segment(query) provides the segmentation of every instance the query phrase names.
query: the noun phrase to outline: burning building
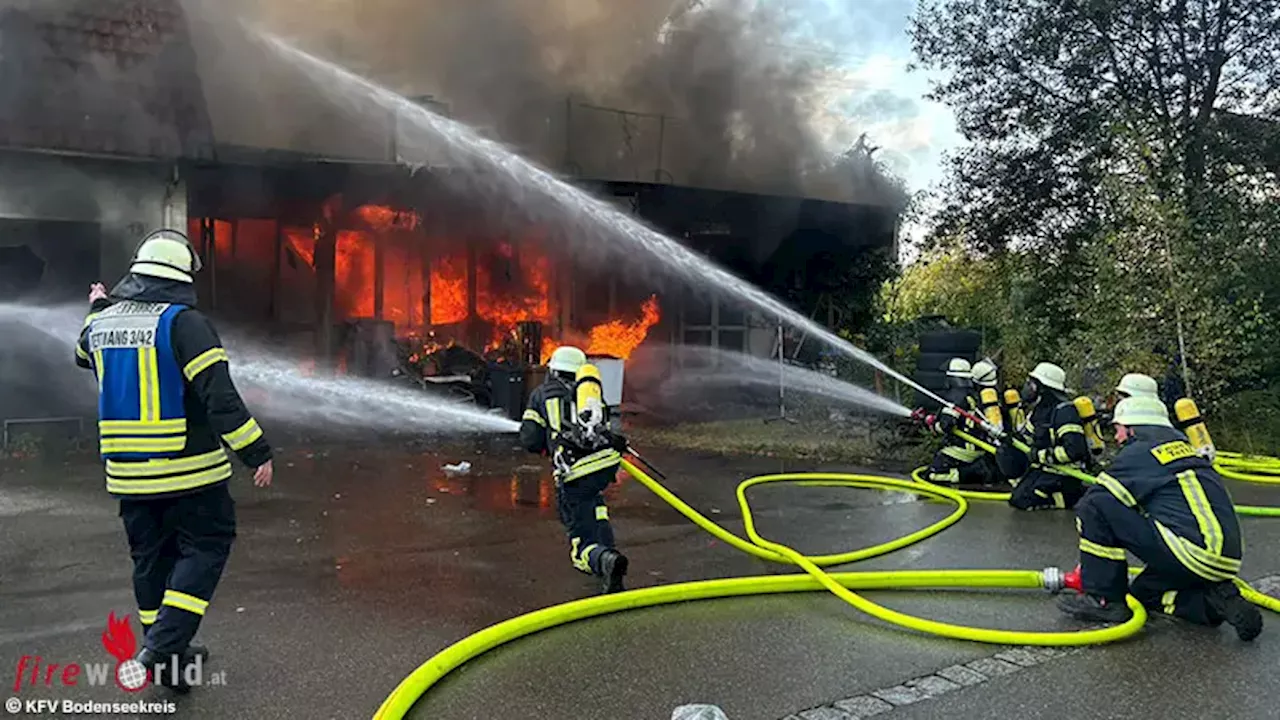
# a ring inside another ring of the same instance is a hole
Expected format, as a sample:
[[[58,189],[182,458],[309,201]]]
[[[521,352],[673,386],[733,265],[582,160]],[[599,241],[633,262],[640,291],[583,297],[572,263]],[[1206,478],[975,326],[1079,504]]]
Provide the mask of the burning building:
[[[696,288],[579,258],[567,236],[582,230],[521,210],[518,198],[498,201],[482,192],[484,168],[463,167],[448,158],[407,158],[402,146],[406,131],[394,115],[381,124],[353,120],[309,83],[262,60],[253,77],[227,73],[225,59],[255,52],[251,43],[208,31],[175,0],[69,0],[52,4],[17,4],[0,11],[0,281],[0,298],[82,299],[89,282],[112,282],[126,271],[136,239],[156,226],[185,227],[207,269],[198,276],[200,298],[212,315],[288,348],[320,371],[408,376],[517,411],[522,400],[499,387],[509,383],[528,391],[557,343],[575,343],[593,355],[630,359],[646,347],[696,344],[765,355],[776,351],[776,319],[761,317]],[[856,203],[697,186],[698,178],[683,175],[663,144],[679,137],[678,126],[661,117],[648,134],[628,124],[616,144],[653,144],[652,181],[641,181],[598,132],[586,143],[576,130],[628,112],[564,100],[563,156],[557,165],[562,176],[773,292],[811,298],[848,289],[848,279],[826,281],[821,271],[832,259],[888,250],[894,244],[901,202]],[[421,99],[439,112],[449,111],[439,100]],[[268,84],[260,76],[283,73]]]

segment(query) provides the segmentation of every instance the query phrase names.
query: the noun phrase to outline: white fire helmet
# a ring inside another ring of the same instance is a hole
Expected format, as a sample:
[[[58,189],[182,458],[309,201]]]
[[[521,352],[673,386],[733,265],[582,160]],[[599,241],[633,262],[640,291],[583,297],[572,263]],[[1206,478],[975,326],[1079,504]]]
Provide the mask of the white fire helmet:
[[[580,349],[572,346],[560,346],[552,354],[548,366],[549,370],[571,374],[576,374],[579,368],[587,362],[586,354]]]
[[[1112,424],[1129,427],[1134,426],[1157,426],[1169,428],[1173,427],[1169,417],[1168,410],[1162,402],[1154,398],[1139,396],[1133,396],[1120,401],[1116,406],[1112,420]]]
[[[1132,397],[1141,397],[1158,398],[1159,390],[1155,379],[1147,375],[1136,373],[1129,373],[1122,378],[1115,390],[1119,393]]]
[[[1039,382],[1043,386],[1064,392],[1066,391],[1066,376],[1064,370],[1060,367],[1051,363],[1043,362],[1038,364],[1030,374],[1030,376]]]
[[[985,359],[980,361],[972,366],[972,378],[974,382],[982,386],[993,387],[997,384],[997,367],[990,361]]]
[[[963,358],[953,358],[949,361],[946,373],[948,377],[967,379],[971,378],[971,367],[969,361]]]
[[[167,279],[193,284],[193,274],[202,268],[202,264],[185,234],[172,229],[162,229],[147,235],[138,246],[131,263],[130,272],[135,274]]]

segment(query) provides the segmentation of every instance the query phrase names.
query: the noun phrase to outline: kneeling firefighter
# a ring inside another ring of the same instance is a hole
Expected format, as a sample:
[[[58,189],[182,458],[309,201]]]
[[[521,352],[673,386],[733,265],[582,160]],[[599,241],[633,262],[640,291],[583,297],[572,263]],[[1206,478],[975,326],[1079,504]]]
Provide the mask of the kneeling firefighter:
[[[118,501],[134,567],[133,583],[138,615],[145,634],[138,660],[159,684],[184,693],[190,689],[180,668],[208,656],[207,649],[192,642],[212,600],[236,538],[235,504],[227,484],[233,473],[230,453],[255,471],[255,485],[265,488],[273,478],[272,448],[232,382],[228,356],[209,318],[198,310],[192,275],[201,269],[199,259],[184,234],[164,229],[144,237],[136,251],[127,275],[109,292],[99,283],[90,290],[91,309],[74,350],[77,366],[93,370],[98,378],[100,454],[105,462],[106,490]]]
[[[1002,408],[1000,394],[998,388],[998,368],[992,361],[985,359],[973,364],[971,372],[971,377],[977,391],[977,405],[979,412],[989,423],[1003,433],[1005,427],[1006,408]]]
[[[1185,433],[1198,454],[1212,462],[1216,456],[1216,449],[1195,402],[1190,397],[1182,397],[1173,404],[1177,420],[1175,427]],[[1155,379],[1147,375],[1135,373],[1130,373],[1125,375],[1115,389],[1117,396],[1121,399],[1138,396],[1160,400],[1159,385]]]
[[[1029,405],[1028,422],[1031,431],[1029,456],[1010,443],[1002,444],[997,456],[1002,472],[1009,478],[1019,478],[1009,500],[1010,505],[1021,510],[1066,509],[1073,507],[1085,491],[1079,479],[1053,471],[1054,466],[1072,465],[1083,466],[1090,461],[1091,455],[1077,407],[1066,395],[1065,373],[1059,366],[1049,363],[1039,363],[1032,372],[1022,390],[1023,400]]]
[[[993,457],[971,443],[955,436],[952,431],[959,429],[971,434],[979,432],[972,421],[963,417],[949,406],[944,406],[940,414],[926,419],[927,427],[944,437],[944,445],[935,455],[926,476],[931,482],[948,485],[987,486],[994,482],[997,474]],[[970,363],[962,358],[954,358],[949,361],[947,372],[947,386],[944,397],[947,401],[966,411],[978,411],[978,403],[975,398]]]
[[[599,373],[578,347],[562,346],[554,351],[548,365],[548,379],[532,392],[519,432],[522,446],[529,452],[552,457],[559,515],[570,541],[570,558],[575,569],[601,578],[603,593],[624,591],[623,579],[628,569],[628,559],[616,550],[603,492],[614,480],[627,444],[625,437],[609,428],[609,408],[603,403]]]
[[[1081,565],[1068,576],[1068,585],[1082,592],[1063,595],[1058,602],[1062,611],[1090,621],[1121,622],[1131,617],[1124,598],[1130,591],[1145,607],[1203,625],[1232,624],[1241,640],[1252,640],[1263,630],[1260,611],[1242,597],[1233,581],[1242,563],[1243,540],[1232,500],[1210,462],[1199,455],[1169,420],[1167,408],[1159,399],[1134,396],[1118,403],[1113,420],[1117,442],[1123,446],[1108,471],[1098,475],[1098,484],[1088,489],[1076,508]],[[1126,550],[1142,560],[1146,567],[1129,585]]]

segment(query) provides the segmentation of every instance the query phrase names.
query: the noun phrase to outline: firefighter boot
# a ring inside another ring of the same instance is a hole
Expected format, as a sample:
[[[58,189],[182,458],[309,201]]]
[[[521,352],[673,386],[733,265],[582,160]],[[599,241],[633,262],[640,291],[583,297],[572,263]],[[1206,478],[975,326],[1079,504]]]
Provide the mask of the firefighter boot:
[[[1113,602],[1093,595],[1074,593],[1065,593],[1059,597],[1057,604],[1060,610],[1078,619],[1106,623],[1119,623],[1129,620],[1132,613],[1123,601]]]
[[[180,660],[176,669],[174,667],[174,654],[162,655],[151,649],[144,647],[136,658],[146,670],[149,678],[155,685],[167,688],[179,694],[188,694],[192,688],[185,681],[183,672],[190,658],[185,654],[179,656]]]
[[[202,661],[208,661],[210,654],[206,646],[194,642],[190,642],[184,654],[186,659],[194,660],[195,657],[200,657]]]
[[[607,549],[602,552],[600,559],[600,564],[602,580],[602,594],[625,591],[623,580],[628,568],[628,560],[625,556],[613,549]]]
[[[1222,582],[1214,585],[1206,591],[1205,597],[1210,609],[1229,624],[1234,627],[1239,638],[1244,641],[1251,641],[1261,633],[1263,620],[1257,607],[1242,597],[1234,583],[1230,582]]]
[[[168,688],[180,694],[188,694],[192,688],[185,679],[185,669],[199,657],[202,663],[210,655],[206,647],[193,643],[179,656],[177,671],[173,669],[173,655],[163,656],[148,648],[144,648],[136,658],[146,669],[148,676],[155,685]]]

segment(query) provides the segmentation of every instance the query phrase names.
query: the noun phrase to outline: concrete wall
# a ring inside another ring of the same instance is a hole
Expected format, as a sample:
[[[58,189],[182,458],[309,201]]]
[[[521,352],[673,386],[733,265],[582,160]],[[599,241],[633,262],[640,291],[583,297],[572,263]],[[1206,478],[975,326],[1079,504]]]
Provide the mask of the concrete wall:
[[[98,278],[109,285],[117,281],[127,270],[132,253],[139,239],[147,232],[167,225],[181,229],[186,227],[185,190],[180,181],[175,185],[172,166],[115,160],[16,152],[0,153],[0,218],[91,223],[99,225],[100,238]]]
[[[85,418],[89,431],[96,416],[96,396],[93,375],[74,366],[72,347],[85,308],[90,283],[100,280],[110,287],[125,274],[133,251],[142,234],[165,225],[185,228],[186,192],[182,182],[173,183],[172,167],[123,161],[29,153],[0,152],[0,247],[27,247],[45,263],[38,287],[21,298],[57,308],[34,320],[0,312],[0,325],[9,341],[0,350],[0,419],[72,416]]]

